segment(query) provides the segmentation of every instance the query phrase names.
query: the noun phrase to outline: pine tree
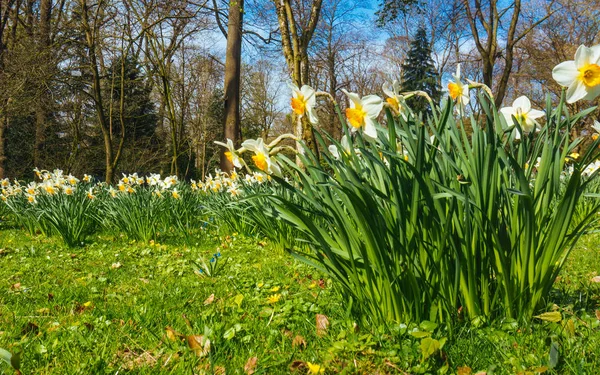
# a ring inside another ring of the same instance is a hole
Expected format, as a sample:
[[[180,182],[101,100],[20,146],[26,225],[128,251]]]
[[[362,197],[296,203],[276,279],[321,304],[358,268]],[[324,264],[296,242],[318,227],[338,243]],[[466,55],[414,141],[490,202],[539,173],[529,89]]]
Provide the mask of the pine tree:
[[[431,48],[427,36],[426,30],[421,26],[417,31],[406,59],[403,65],[402,82],[402,92],[421,90],[427,92],[435,104],[440,100],[441,93],[441,89],[439,85],[439,76],[431,56]],[[412,109],[417,112],[430,111],[429,104],[425,98],[421,97],[413,97],[407,101]]]

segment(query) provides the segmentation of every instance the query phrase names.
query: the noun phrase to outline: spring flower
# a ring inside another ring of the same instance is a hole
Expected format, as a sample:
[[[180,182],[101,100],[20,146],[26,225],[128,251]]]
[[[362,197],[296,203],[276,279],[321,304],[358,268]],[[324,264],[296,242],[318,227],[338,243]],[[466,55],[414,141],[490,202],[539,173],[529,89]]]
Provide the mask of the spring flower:
[[[91,176],[86,174],[84,174],[84,176],[82,180],[85,182],[91,182]]]
[[[172,197],[175,199],[180,199],[181,197],[179,193],[176,188],[172,191]]]
[[[93,188],[89,188],[88,192],[87,193],[87,198],[91,200],[95,199],[96,198],[94,194],[93,193]]]
[[[530,101],[526,96],[521,96],[514,101],[512,107],[506,107],[499,109],[509,125],[513,123],[512,117],[514,117],[525,133],[529,133],[540,126],[535,120],[545,115],[543,111],[532,109]],[[518,130],[514,138],[519,140],[521,136]]]
[[[31,195],[29,194],[28,193],[27,198],[28,203],[32,204],[36,203],[36,199],[35,195]]]
[[[347,135],[344,135],[341,140],[340,145],[341,143],[342,150],[341,150],[344,154],[349,155],[350,153],[350,145],[346,136]],[[340,156],[341,157],[339,148],[335,145],[329,145],[328,149],[335,159],[340,159]]]
[[[279,165],[270,157],[269,152],[261,137],[256,140],[247,140],[242,143],[242,146],[251,151],[255,153],[252,158],[256,166],[261,170],[267,173],[273,173],[277,175],[281,175],[281,171]]]
[[[566,97],[567,103],[573,103],[581,99],[588,100],[592,100],[600,94],[600,45],[589,47],[582,45],[577,49],[574,60],[563,62],[556,66],[553,70],[552,75],[554,80],[564,87],[568,87]]]
[[[346,109],[346,116],[350,124],[353,128],[355,130],[363,128],[365,135],[373,139],[377,138],[377,132],[375,124],[377,118],[383,107],[383,101],[379,96],[373,95],[368,95],[360,98],[358,94],[342,90],[348,97],[350,101],[350,107]]]
[[[310,362],[306,362],[306,364],[308,368],[309,374],[314,375],[323,374],[325,370],[324,367],[318,364],[314,364]]]
[[[241,191],[236,185],[232,185],[227,191],[231,194],[232,197],[235,197],[241,195]]]
[[[596,121],[594,121],[594,123],[592,126],[592,128],[595,132],[596,133],[592,135],[592,138],[594,141],[599,137],[600,133],[600,122]]]
[[[69,174],[67,177],[67,182],[71,185],[75,185],[80,181],[77,178]]]
[[[405,102],[404,100],[404,96],[400,94],[400,85],[398,81],[394,80],[391,84],[388,82],[384,83],[382,88],[383,92],[387,95],[386,102],[398,113],[402,116],[405,121],[408,119],[404,111],[404,106]]]
[[[65,186],[63,189],[64,193],[67,195],[73,195],[74,191],[74,188],[71,186]]]
[[[112,196],[110,197],[115,198],[117,194],[117,190],[115,189],[111,186],[108,190],[108,193]]]
[[[294,113],[301,117],[307,115],[309,122],[314,125],[318,123],[318,119],[316,115],[314,107],[316,102],[316,97],[314,89],[307,85],[301,86],[303,87],[299,89],[295,84],[289,84],[292,91],[291,106]]]
[[[457,64],[456,74],[453,75],[454,80],[449,82],[447,88],[448,86],[448,91],[449,95],[453,100],[458,102],[465,106],[469,103],[470,98],[469,97],[469,89],[468,84],[463,84],[461,80],[460,68],[460,64]]]
[[[216,141],[214,143],[221,146],[225,147],[228,151],[227,150],[224,154],[227,159],[230,162],[237,168],[242,168],[241,160],[239,156],[237,154],[232,140],[228,138],[226,143],[224,143]]]
[[[268,303],[271,304],[277,303],[281,298],[281,294],[277,293],[279,294],[274,294],[268,297],[267,300]]]

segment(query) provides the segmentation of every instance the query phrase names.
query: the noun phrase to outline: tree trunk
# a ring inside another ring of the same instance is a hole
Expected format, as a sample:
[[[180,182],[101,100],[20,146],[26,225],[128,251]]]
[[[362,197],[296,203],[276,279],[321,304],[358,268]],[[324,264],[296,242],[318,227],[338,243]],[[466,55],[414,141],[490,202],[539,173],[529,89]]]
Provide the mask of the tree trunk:
[[[227,49],[226,54],[224,87],[225,93],[225,110],[224,137],[232,140],[237,147],[239,142],[238,135],[240,132],[240,90],[241,68],[241,50],[243,19],[243,10],[244,0],[239,0],[230,2],[229,13],[229,17],[227,33]],[[221,150],[220,166],[223,171],[228,172],[233,169],[233,165],[225,156],[225,149]]]
[[[5,131],[7,126],[8,120],[7,116],[3,115],[2,110],[0,108],[0,179],[6,178],[6,172],[5,168],[6,162],[5,136]]]
[[[38,50],[44,57],[42,60],[42,69],[44,74],[38,83],[38,99],[35,106],[35,130],[34,153],[33,158],[35,167],[42,167],[42,156],[45,140],[46,123],[49,116],[49,102],[48,98],[50,94],[47,89],[48,85],[48,74],[50,69],[52,69],[52,57],[50,49],[50,26],[51,18],[52,0],[40,0],[39,31],[36,42],[38,46]]]

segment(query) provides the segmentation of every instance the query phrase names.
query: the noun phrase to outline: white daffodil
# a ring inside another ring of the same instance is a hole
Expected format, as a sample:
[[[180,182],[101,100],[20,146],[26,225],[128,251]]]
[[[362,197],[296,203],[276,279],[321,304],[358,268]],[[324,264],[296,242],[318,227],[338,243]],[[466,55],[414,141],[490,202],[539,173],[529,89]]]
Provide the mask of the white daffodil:
[[[239,156],[237,154],[232,140],[228,138],[226,143],[224,143],[216,141],[214,143],[221,146],[225,147],[228,151],[224,152],[225,157],[237,168],[242,168],[241,160]]]
[[[350,154],[350,145],[346,136],[344,135],[341,140],[341,144],[342,150],[340,150],[346,154]],[[341,156],[340,151],[336,145],[329,145],[328,149],[335,159],[340,159]]]
[[[448,91],[449,95],[453,100],[458,102],[465,106],[469,103],[469,89],[468,84],[462,83],[461,78],[460,64],[457,64],[456,74],[453,75],[454,80],[449,82],[447,88],[448,86]]]
[[[383,92],[387,95],[386,102],[397,112],[403,117],[406,122],[407,118],[404,108],[405,103],[404,96],[400,94],[400,85],[398,81],[394,80],[391,84],[389,82],[385,82],[382,87]]]
[[[349,92],[343,89],[342,90],[348,97],[350,101],[350,107],[346,109],[346,116],[354,131],[355,130],[362,128],[364,129],[364,134],[369,137],[374,139],[377,138],[377,132],[375,123],[377,118],[383,107],[383,101],[379,96],[373,95],[368,95],[361,98],[358,94]]]
[[[592,135],[592,139],[595,140],[600,136],[600,122],[594,120],[594,125],[593,123],[592,128],[595,132],[596,133]]]
[[[302,86],[300,89],[294,84],[290,83],[289,86],[292,91],[291,106],[294,112],[300,117],[306,115],[308,119],[311,124],[318,124],[318,119],[316,115],[314,107],[316,103],[316,97],[314,89],[307,85]]]
[[[575,60],[567,61],[561,63],[554,68],[552,74],[554,80],[564,87],[568,87],[566,95],[566,99],[567,103],[573,103],[581,99],[588,100],[592,100],[600,94],[600,45],[594,46],[589,48],[582,44],[577,50],[575,56]]]
[[[509,125],[513,124],[513,116],[525,133],[531,133],[534,129],[539,128],[539,123],[535,120],[545,115],[543,111],[532,109],[530,100],[525,96],[521,96],[514,101],[512,107],[505,107],[500,109],[501,114],[504,116]],[[514,137],[520,140],[521,135],[518,130]]]
[[[280,168],[276,162],[270,157],[268,148],[264,144],[264,143],[261,137],[256,140],[250,139],[243,142],[242,145],[246,149],[255,153],[252,158],[256,166],[261,170],[267,173],[273,173],[277,175],[281,174]]]

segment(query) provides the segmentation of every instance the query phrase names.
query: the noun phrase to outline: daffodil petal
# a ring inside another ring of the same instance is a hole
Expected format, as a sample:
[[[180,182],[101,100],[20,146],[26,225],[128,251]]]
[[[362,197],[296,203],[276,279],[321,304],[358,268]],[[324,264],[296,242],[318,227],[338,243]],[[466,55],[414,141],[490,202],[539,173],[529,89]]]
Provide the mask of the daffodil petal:
[[[591,100],[595,99],[599,94],[600,96],[600,85],[598,85],[591,87],[587,88],[587,94],[584,98],[583,96],[583,100]]]
[[[377,139],[377,131],[376,126],[374,120],[367,116],[365,119],[365,122],[364,135],[372,139]]]
[[[527,114],[527,118],[533,119],[534,120],[541,117],[545,116],[545,112],[540,110],[535,109],[531,109]]]
[[[363,109],[367,113],[367,117],[377,117],[380,113],[383,107],[383,100],[379,96],[375,95],[368,95],[363,97],[362,101]]]
[[[382,87],[383,92],[388,96],[390,97],[394,97],[395,95],[392,85],[388,82],[385,82]]]
[[[311,106],[307,106],[307,110],[308,118],[309,122],[314,125],[318,123],[318,119],[315,112],[314,108]]]
[[[335,159],[339,159],[340,156],[339,153],[337,146],[333,145],[328,146],[328,148],[329,151]]]
[[[513,124],[512,116],[515,115],[515,111],[513,107],[504,107],[499,110],[506,120],[506,121],[509,126]]]
[[[357,104],[360,105],[361,103],[361,101],[359,95],[355,93],[348,92],[347,90],[343,89],[342,88],[342,92],[349,98],[351,108],[354,108]]]
[[[576,66],[575,61],[566,61],[559,64],[553,69],[552,74],[553,79],[557,82],[562,86],[567,87],[571,85],[575,81],[576,81],[579,73]]]
[[[566,95],[566,99],[567,103],[571,104],[583,98],[587,95],[587,91],[585,85],[580,80],[576,80],[572,85],[570,85],[567,91]]]
[[[581,45],[577,50],[575,56],[575,62],[577,69],[579,69],[586,65],[587,65],[591,62],[590,61],[594,54],[594,51],[584,45]]]
[[[520,108],[523,113],[526,113],[530,111],[531,107],[531,103],[529,99],[525,96],[522,96],[518,98],[513,102],[513,108]]]

